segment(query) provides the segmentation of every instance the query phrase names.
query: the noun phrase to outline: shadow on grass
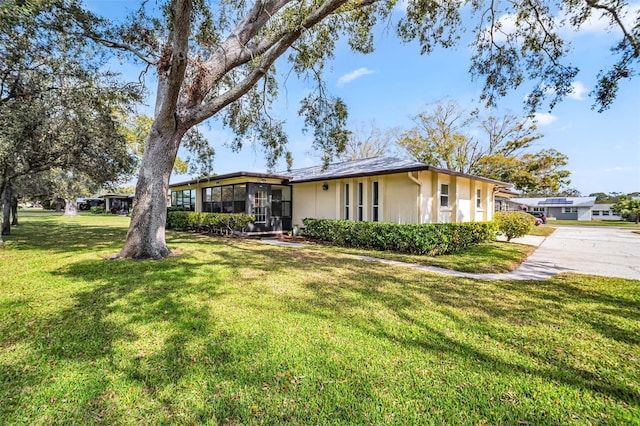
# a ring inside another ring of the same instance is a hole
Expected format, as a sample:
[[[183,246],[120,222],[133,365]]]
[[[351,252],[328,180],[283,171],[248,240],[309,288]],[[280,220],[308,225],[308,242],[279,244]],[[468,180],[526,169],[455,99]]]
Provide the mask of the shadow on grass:
[[[282,355],[281,344],[293,345],[303,342],[307,316],[365,334],[378,341],[439,357],[445,362],[463,362],[487,374],[518,374],[593,392],[637,406],[640,396],[636,386],[621,378],[591,371],[597,360],[589,360],[582,369],[564,354],[554,353],[546,335],[522,335],[517,346],[509,342],[519,327],[543,327],[550,321],[577,328],[586,323],[603,336],[626,345],[637,345],[640,302],[638,283],[619,279],[621,291],[581,285],[579,280],[563,277],[543,282],[479,282],[414,272],[355,260],[317,250],[291,250],[245,241],[209,239],[187,234],[170,234],[170,245],[184,254],[159,262],[83,260],[68,264],[51,274],[80,285],[66,307],[36,318],[22,317],[0,329],[0,335],[7,336],[2,346],[30,346],[31,357],[0,365],[4,395],[18,395],[3,406],[0,422],[14,419],[27,397],[40,388],[44,394],[52,387],[51,377],[64,374],[63,366],[83,364],[86,378],[98,384],[71,412],[60,414],[64,422],[123,422],[112,397],[114,381],[143,388],[148,411],[165,410],[167,423],[177,413],[192,413],[191,421],[234,422],[261,421],[251,409],[256,393],[275,400],[305,385],[309,395],[329,394],[313,403],[323,403],[333,422],[349,422],[355,413],[367,413],[381,402],[375,392],[381,379],[367,370],[368,366],[332,360],[328,354],[340,350],[328,339],[301,347],[301,351],[327,352],[322,368],[339,371],[348,365],[357,380],[335,389],[335,396],[320,382],[297,384],[286,373],[300,367]],[[36,248],[62,252],[117,247],[127,230],[52,222],[46,231],[32,229],[18,239],[20,249]],[[303,409],[279,407],[275,422],[317,423],[315,407],[308,403]],[[514,358],[490,351],[473,341],[473,336],[487,336],[512,348]],[[281,315],[293,321],[287,330],[276,329],[266,319]],[[527,407],[513,407],[514,416],[527,417]],[[25,310],[29,307],[17,299],[8,309]],[[47,409],[53,414],[65,408],[53,401]],[[346,390],[355,396],[347,405],[340,393]],[[632,323],[630,328],[619,327],[612,317]],[[569,342],[574,336],[561,334],[558,345]],[[230,327],[229,321],[247,323],[246,328]],[[189,403],[189,394],[203,402],[199,405]],[[377,314],[388,311],[398,323]],[[286,331],[301,340],[286,341]],[[444,324],[432,321],[432,316],[442,316]],[[447,329],[463,330],[458,338]],[[321,367],[310,360],[309,369]]]
[[[574,338],[571,332],[557,336],[531,335],[517,345],[513,345],[513,331],[524,325],[533,328],[553,322],[579,329],[585,324],[604,337],[632,347],[638,344],[640,337],[640,286],[633,280],[618,280],[624,288],[624,295],[579,288],[584,279],[574,275],[575,283],[570,278],[562,277],[547,281],[511,282],[500,281],[489,285],[462,279],[433,279],[426,274],[420,282],[391,275],[393,271],[382,265],[369,264],[365,282],[361,280],[363,270],[354,264],[343,266],[350,269],[352,277],[348,284],[329,287],[323,282],[311,282],[306,285],[314,294],[298,304],[297,309],[306,314],[313,313],[321,317],[338,317],[364,299],[391,311],[409,327],[418,327],[423,335],[397,333],[373,317],[350,323],[366,332],[404,347],[417,347],[427,352],[454,354],[488,372],[525,374],[568,385],[580,390],[591,390],[608,398],[616,398],[636,406],[640,400],[640,391],[626,379],[601,373],[597,357],[589,361],[590,365],[582,368],[567,354],[553,345],[569,345]],[[535,367],[505,360],[467,341],[455,339],[431,325],[431,317],[424,313],[423,303],[426,299],[434,303],[434,312],[448,318],[452,323],[451,328],[471,331],[479,335],[488,335],[513,349],[520,357],[534,361]],[[618,326],[611,316],[626,320],[626,328]],[[586,279],[597,282],[597,277]]]

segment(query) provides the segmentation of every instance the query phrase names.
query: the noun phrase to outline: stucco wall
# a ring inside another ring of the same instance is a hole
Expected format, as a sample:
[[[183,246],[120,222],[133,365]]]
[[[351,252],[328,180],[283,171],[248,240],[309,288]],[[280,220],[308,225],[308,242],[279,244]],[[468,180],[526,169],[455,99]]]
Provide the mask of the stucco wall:
[[[303,218],[332,219],[336,219],[336,194],[337,186],[334,181],[328,182],[328,190],[322,190],[323,182],[317,182],[296,184],[292,188],[293,193],[292,197],[293,213],[293,224],[301,226]]]
[[[492,220],[493,200],[492,185],[482,182],[429,171],[402,173],[379,176],[332,180],[307,183],[293,184],[293,224],[301,225],[304,218],[317,218],[344,219],[345,184],[349,184],[350,220],[358,220],[358,184],[362,182],[363,194],[363,220],[368,221],[372,219],[372,192],[373,182],[378,182],[379,192],[379,221],[398,223],[442,223]],[[449,207],[444,208],[440,206],[440,187],[443,183],[449,185]],[[482,202],[480,208],[476,208],[476,189],[481,189]],[[327,190],[321,189],[324,184],[329,185]]]
[[[461,222],[467,222],[473,220],[472,215],[475,211],[475,207],[472,213],[471,206],[472,196],[471,191],[472,189],[470,180],[468,179],[456,177],[457,184],[456,186],[457,190],[456,217],[456,221]],[[475,201],[475,197],[473,197],[474,203]]]
[[[381,220],[386,222],[401,223],[415,223],[418,221],[419,187],[416,183],[409,179],[408,174],[403,174],[390,175],[379,178],[384,182],[382,194],[384,206],[383,213]]]
[[[579,207],[578,209],[577,220],[582,221],[589,221],[592,219],[591,212],[591,208],[589,207]]]

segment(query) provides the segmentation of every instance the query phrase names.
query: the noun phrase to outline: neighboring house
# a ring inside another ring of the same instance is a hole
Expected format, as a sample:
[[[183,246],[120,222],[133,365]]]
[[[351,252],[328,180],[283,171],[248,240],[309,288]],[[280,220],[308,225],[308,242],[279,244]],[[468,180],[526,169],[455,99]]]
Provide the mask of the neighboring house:
[[[104,199],[105,205],[105,211],[108,211],[114,214],[119,214],[124,215],[129,213],[132,207],[134,195],[128,194],[106,193],[108,194],[100,195],[100,198]]]
[[[429,166],[415,161],[384,157],[379,157],[332,164],[325,168],[319,166],[272,174],[249,172],[239,172],[195,179],[171,185],[171,205],[186,207],[195,211],[211,212],[246,213],[253,214],[256,218],[252,231],[278,231],[291,229],[295,225],[301,226],[303,218],[317,218],[404,223],[430,223],[484,221],[491,221],[494,210],[494,193],[499,188],[510,187],[506,183]]]
[[[571,220],[588,221],[592,219],[591,210],[595,203],[596,197],[550,197],[548,198],[513,198],[511,201],[518,203],[524,208],[529,211],[534,211],[543,212],[549,218],[554,218],[560,220]]]
[[[508,188],[504,188],[500,187],[494,194],[494,211],[505,211],[520,210],[521,206],[517,203],[513,201],[514,198],[519,196],[521,194]]]
[[[596,204],[591,208],[592,220],[623,220],[619,213],[611,211],[611,207],[615,204]]]

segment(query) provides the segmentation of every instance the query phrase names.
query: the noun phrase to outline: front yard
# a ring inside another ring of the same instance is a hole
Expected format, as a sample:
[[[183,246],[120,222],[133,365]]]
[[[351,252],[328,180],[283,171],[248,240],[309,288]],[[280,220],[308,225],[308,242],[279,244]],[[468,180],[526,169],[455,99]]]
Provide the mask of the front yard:
[[[295,424],[551,424],[640,423],[640,281],[565,274],[544,282],[473,281],[355,260],[338,251],[317,246],[300,249],[270,246],[256,241],[215,239],[184,233],[168,233],[169,246],[179,255],[161,262],[103,261],[121,246],[129,219],[110,216],[83,216],[72,220],[42,213],[24,218],[0,253],[0,424],[277,424],[289,422]],[[491,251],[465,255],[467,263],[490,263]]]

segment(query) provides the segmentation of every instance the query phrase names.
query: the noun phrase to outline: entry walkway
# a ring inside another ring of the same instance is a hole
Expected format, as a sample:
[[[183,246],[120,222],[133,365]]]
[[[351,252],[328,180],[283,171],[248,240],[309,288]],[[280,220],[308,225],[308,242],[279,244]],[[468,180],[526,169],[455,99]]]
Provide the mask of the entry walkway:
[[[552,277],[566,270],[548,262],[532,260],[533,254],[515,270],[505,273],[472,273],[456,271],[438,267],[396,261],[365,256],[352,255],[351,257],[363,260],[383,263],[398,266],[410,267],[416,269],[453,276],[476,279],[501,280],[544,280]],[[530,236],[526,236],[521,238],[514,238],[512,242],[540,247],[545,241],[546,237]]]

